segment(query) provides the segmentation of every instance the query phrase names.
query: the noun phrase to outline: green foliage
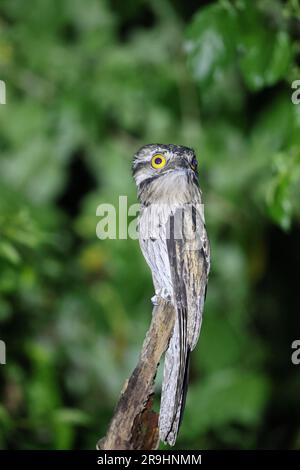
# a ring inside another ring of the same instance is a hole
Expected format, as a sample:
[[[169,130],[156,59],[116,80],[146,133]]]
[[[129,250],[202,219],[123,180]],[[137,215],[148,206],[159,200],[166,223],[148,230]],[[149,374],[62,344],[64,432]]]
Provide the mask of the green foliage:
[[[208,230],[212,246],[212,269],[200,342],[192,357],[191,380],[185,416],[176,448],[241,448],[299,446],[299,426],[286,431],[281,441],[261,441],[262,431],[273,437],[269,413],[276,408],[285,417],[285,406],[275,398],[279,380],[269,363],[273,344],[259,327],[261,317],[282,342],[287,341],[280,326],[274,331],[272,327],[286,315],[274,290],[283,292],[288,279],[275,278],[273,298],[260,292],[259,283],[269,275],[268,252],[268,233],[275,226],[287,232],[299,223],[300,169],[300,107],[291,103],[291,82],[299,77],[299,31],[294,26],[300,18],[300,11],[295,1],[216,1],[193,12],[192,7],[179,1],[119,1],[47,0],[28,3],[17,0],[2,0],[0,8],[0,78],[7,83],[7,104],[0,107],[0,337],[7,343],[7,365],[0,367],[0,448],[95,448],[96,441],[104,435],[125,378],[134,367],[151,314],[152,285],[150,275],[135,240],[96,240],[96,208],[101,202],[118,204],[119,195],[127,195],[130,203],[136,202],[135,187],[130,173],[131,157],[138,147],[149,142],[171,142],[194,147],[198,155]],[[296,379],[290,375],[286,403],[295,393]],[[288,356],[279,373],[285,378],[289,364]]]
[[[188,442],[195,437],[205,433],[214,428],[221,439],[224,428],[232,423],[238,423],[242,426],[253,428],[257,423],[262,410],[265,405],[266,399],[268,395],[268,387],[265,379],[257,374],[252,374],[238,369],[232,370],[225,369],[219,372],[213,373],[203,382],[191,387],[187,404],[187,408],[186,419],[182,427],[182,439]],[[195,415],[202,418],[198,420],[193,419]]]
[[[292,60],[292,44],[284,23],[283,10],[276,9],[272,11],[269,4],[265,9],[263,2],[253,2],[249,0],[242,0],[236,3],[220,2],[198,12],[188,30],[188,37],[187,50],[189,54],[191,66],[195,77],[199,82],[204,84],[208,81],[220,80],[220,75],[226,74],[232,68],[238,69],[247,87],[251,90],[256,91],[273,84],[286,76]],[[267,19],[271,23],[267,29],[266,25]],[[274,27],[271,22],[272,19],[277,22]]]

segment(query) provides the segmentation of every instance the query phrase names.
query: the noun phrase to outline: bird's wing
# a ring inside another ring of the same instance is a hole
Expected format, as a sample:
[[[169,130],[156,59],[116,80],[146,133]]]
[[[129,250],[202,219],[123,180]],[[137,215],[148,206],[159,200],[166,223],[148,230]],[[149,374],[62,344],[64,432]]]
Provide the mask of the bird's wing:
[[[207,235],[203,213],[194,206],[189,206],[184,210],[183,223],[183,238],[184,238],[182,275],[186,290],[187,304],[187,339],[190,350],[193,350],[197,342],[201,328],[203,309],[206,293],[207,284],[210,267],[210,247]]]
[[[209,246],[202,214],[195,206],[188,205],[178,209],[170,215],[167,233],[167,245],[173,288],[173,299],[177,314],[173,333],[169,347],[166,353],[160,415],[160,434],[162,439],[173,446],[175,442],[183,411],[188,380],[189,352],[194,348],[198,338],[201,326],[202,314],[209,269]]]

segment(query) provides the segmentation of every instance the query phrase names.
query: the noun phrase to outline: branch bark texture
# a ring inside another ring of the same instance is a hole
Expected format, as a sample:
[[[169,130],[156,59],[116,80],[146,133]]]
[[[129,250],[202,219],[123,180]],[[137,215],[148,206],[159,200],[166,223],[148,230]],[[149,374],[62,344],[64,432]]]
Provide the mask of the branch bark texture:
[[[140,449],[147,450],[156,449],[159,443],[158,414],[152,410],[153,399],[154,395],[154,382],[158,366],[162,355],[166,351],[174,326],[175,314],[173,305],[160,298],[158,303],[153,310],[152,321],[143,344],[138,363],[131,376],[125,383],[108,430],[106,437],[100,440],[97,445],[97,449],[108,450],[135,450]]]

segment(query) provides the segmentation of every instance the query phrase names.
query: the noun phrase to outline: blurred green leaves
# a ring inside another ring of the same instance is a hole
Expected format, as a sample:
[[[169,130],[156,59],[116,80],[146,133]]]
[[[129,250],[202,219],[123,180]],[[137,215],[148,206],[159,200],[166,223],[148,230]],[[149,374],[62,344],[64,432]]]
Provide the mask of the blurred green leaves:
[[[209,129],[206,139],[208,147],[207,160],[216,161],[216,153],[222,154],[222,160],[218,158],[218,167],[213,169],[214,185],[223,184],[218,173],[223,175],[224,182],[239,191],[241,183],[250,185],[256,178],[256,185],[249,194],[261,208],[265,208],[267,212],[275,222],[286,228],[290,226],[292,215],[296,208],[295,188],[299,181],[299,124],[297,107],[291,104],[291,85],[294,55],[298,43],[291,38],[288,29],[292,10],[283,11],[277,1],[276,8],[271,9],[269,2],[254,2],[243,0],[238,2],[218,2],[199,10],[187,30],[186,47],[189,65],[200,91],[203,104],[203,114],[214,119],[214,130],[210,130],[209,123],[203,126]],[[258,106],[254,93],[278,83],[281,79],[287,81],[286,86],[273,95],[272,103]],[[238,160],[243,159],[243,164],[234,167],[229,162],[234,160],[236,154]],[[238,115],[240,120],[239,127],[235,124]],[[230,121],[234,123],[233,128],[227,128]],[[251,108],[251,99],[258,110]],[[230,181],[228,171],[234,176]],[[248,99],[249,106],[245,107]]]
[[[292,48],[290,38],[287,32],[283,30],[277,30],[272,23],[271,9],[263,10],[263,2],[254,2],[250,0],[242,0],[234,3],[226,1],[219,2],[200,10],[188,28],[186,48],[189,56],[189,61],[194,77],[201,83],[217,81],[221,75],[225,75],[232,67],[236,67],[236,71],[241,73],[246,85],[252,92],[274,84],[286,75],[292,59]],[[276,21],[284,21],[280,16]]]
[[[192,2],[121,2],[70,0],[35,0],[30,6],[18,0],[2,0],[0,10],[0,78],[7,82],[7,105],[0,107],[0,338],[7,342],[8,364],[1,369],[0,448],[94,448],[98,439],[104,435],[123,382],[134,366],[151,316],[152,279],[135,240],[98,240],[95,233],[98,220],[95,209],[101,202],[118,205],[119,195],[128,195],[129,204],[137,201],[131,174],[131,155],[143,144],[153,142],[176,143],[194,147],[198,156],[208,231],[212,247],[212,266],[200,343],[192,354],[191,383],[178,448],[256,447],[262,444],[258,439],[277,385],[267,363],[272,348],[257,328],[257,318],[273,318],[277,309],[284,320],[288,313],[257,291],[257,283],[267,275],[268,241],[266,233],[274,224],[287,231],[299,221],[300,173],[300,107],[291,104],[291,81],[300,77],[298,24],[300,12],[293,1],[215,1],[194,11]],[[276,410],[283,414],[286,410],[276,403]]]
[[[293,155],[281,154],[275,155],[273,167],[274,176],[270,184],[269,191],[267,195],[267,200],[270,214],[275,221],[280,224],[282,228],[289,229],[291,225],[293,208],[291,197],[291,189],[300,176],[300,154],[296,151]],[[295,200],[293,204],[297,204]]]
[[[229,67],[233,65],[236,45],[235,40],[237,33],[237,22],[236,13],[228,4],[217,3],[200,10],[196,15],[187,30],[187,36],[186,49],[189,57],[189,61],[194,77],[201,83],[214,80],[221,73]]]
[[[211,374],[208,378],[197,385],[190,388],[187,400],[187,417],[182,427],[182,438],[187,440],[192,437],[198,436],[210,430],[216,430],[217,433],[223,433],[226,425],[233,423],[238,423],[243,426],[247,426],[252,427],[258,424],[262,410],[268,398],[268,384],[263,376],[239,370],[229,370],[225,369]]]

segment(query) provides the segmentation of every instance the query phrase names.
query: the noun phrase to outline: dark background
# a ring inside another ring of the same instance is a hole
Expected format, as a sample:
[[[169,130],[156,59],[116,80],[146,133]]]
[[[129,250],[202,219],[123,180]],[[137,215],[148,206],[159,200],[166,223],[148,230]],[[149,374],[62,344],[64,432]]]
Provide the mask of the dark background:
[[[291,104],[292,81],[300,78],[300,9],[297,1],[218,1],[214,2],[150,0],[109,1],[95,0],[2,0],[0,7],[0,78],[6,82],[8,104],[0,106],[0,338],[7,344],[7,365],[0,365],[0,448],[18,449],[92,449],[105,432],[124,381],[136,363],[141,344],[151,318],[152,279],[135,240],[98,240],[95,232],[98,221],[95,208],[102,203],[118,204],[119,195],[127,195],[131,204],[137,201],[130,168],[132,155],[142,145],[153,142],[174,143],[195,147],[199,162],[200,180],[205,200],[207,225],[212,247],[212,267],[200,343],[192,356],[191,377],[185,414],[176,449],[300,449],[300,366],[291,364],[292,342],[300,337],[299,281],[300,277],[300,105]],[[161,373],[156,385],[159,396]]]

